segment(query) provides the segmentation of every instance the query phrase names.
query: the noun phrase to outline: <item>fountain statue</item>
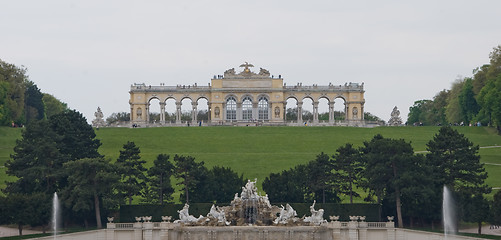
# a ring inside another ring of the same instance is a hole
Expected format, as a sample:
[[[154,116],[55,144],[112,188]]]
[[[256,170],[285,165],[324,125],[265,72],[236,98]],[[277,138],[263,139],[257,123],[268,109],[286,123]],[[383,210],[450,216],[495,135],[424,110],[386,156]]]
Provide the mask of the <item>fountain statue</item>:
[[[182,210],[178,210],[177,212],[179,213],[179,220],[175,220],[174,223],[196,223],[204,219],[205,218],[201,215],[197,218],[193,217],[195,216],[189,215],[189,205],[186,203],[183,208]]]
[[[310,208],[311,216],[309,217],[304,218],[304,220],[302,221],[316,225],[320,225],[322,223],[326,222],[323,217],[324,211],[323,209],[315,210],[314,206],[315,206],[316,201],[315,200],[312,206],[310,206]]]

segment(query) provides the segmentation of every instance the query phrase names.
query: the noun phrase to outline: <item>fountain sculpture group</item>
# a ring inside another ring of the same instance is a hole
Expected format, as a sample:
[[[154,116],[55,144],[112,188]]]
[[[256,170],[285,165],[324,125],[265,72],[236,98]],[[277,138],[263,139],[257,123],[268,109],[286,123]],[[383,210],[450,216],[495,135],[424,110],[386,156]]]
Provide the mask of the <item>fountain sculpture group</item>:
[[[323,217],[324,209],[314,210],[315,201],[310,208],[311,216],[298,218],[295,210],[288,204],[284,207],[282,204],[281,208],[271,205],[267,195],[263,196],[259,195],[257,191],[256,184],[257,180],[253,181],[248,180],[246,184],[242,189],[240,196],[236,193],[234,198],[231,202],[230,206],[221,207],[213,205],[206,217],[201,215],[197,218],[189,214],[189,205],[185,204],[183,209],[179,210],[179,220],[174,221],[174,223],[181,223],[196,226],[245,226],[252,225],[261,226],[278,225],[278,224],[290,226],[311,225],[319,225],[326,222]]]
[[[171,222],[172,216],[162,216],[162,222],[158,223],[151,222],[151,217],[137,217],[135,223],[112,223],[113,219],[107,224],[106,235],[102,238],[107,240],[122,239],[126,240],[131,239],[154,240],[160,239],[179,240],[183,239],[210,240],[220,239],[224,240],[237,239],[241,240],[296,239],[306,240],[320,239],[331,240],[338,239],[343,240],[392,239],[396,239],[396,230],[392,221],[386,222],[365,222],[365,216],[351,216],[349,222],[339,222],[339,216],[330,216],[330,223],[323,218],[324,209],[315,209],[315,201],[310,208],[311,216],[298,217],[296,211],[289,204],[278,206],[271,205],[267,195],[261,195],[257,192],[256,181],[249,180],[243,188],[241,193],[235,195],[229,206],[222,207],[213,205],[206,216],[195,217],[189,213],[189,205],[185,204],[182,209],[178,210],[179,219]]]

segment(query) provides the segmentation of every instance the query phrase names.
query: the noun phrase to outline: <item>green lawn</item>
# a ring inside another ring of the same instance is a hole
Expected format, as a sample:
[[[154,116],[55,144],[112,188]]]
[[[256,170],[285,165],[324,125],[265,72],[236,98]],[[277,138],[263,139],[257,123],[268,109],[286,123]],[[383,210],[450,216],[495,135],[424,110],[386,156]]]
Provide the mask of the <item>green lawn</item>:
[[[271,172],[278,172],[309,161],[314,159],[316,155],[322,152],[332,155],[339,146],[350,143],[360,147],[364,141],[370,140],[374,135],[379,133],[388,138],[402,138],[412,143],[415,151],[425,151],[427,142],[431,140],[438,131],[439,127],[389,127],[367,128],[343,127],[167,127],[163,128],[102,128],[96,131],[97,137],[103,142],[99,152],[112,159],[116,159],[123,144],[129,141],[134,141],[141,151],[142,158],[146,160],[149,168],[158,154],[163,153],[171,155],[178,154],[194,156],[198,161],[204,161],[208,168],[217,165],[230,167],[250,179],[258,178],[259,185]],[[482,146],[501,146],[501,136],[497,135],[493,129],[482,127],[457,127],[458,131],[465,134],[473,143]],[[0,130],[0,166],[6,162],[15,144],[15,139],[20,137],[20,130],[3,127]],[[487,163],[501,164],[501,148],[486,148],[480,150],[482,162]],[[501,187],[501,165],[486,165],[485,167],[489,174],[488,184],[494,187]],[[0,188],[4,188],[5,173],[3,167],[0,171]]]

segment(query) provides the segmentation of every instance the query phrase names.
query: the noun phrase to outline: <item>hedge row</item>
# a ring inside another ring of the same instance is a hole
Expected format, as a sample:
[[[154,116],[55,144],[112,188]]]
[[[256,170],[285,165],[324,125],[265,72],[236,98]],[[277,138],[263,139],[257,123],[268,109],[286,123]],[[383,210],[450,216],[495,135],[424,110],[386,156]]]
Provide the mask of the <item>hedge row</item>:
[[[184,205],[182,204],[167,204],[165,205],[124,205],[120,207],[120,213],[119,222],[134,222],[136,216],[152,216],[152,221],[157,222],[161,222],[161,216],[172,216],[174,220],[179,218],[178,210],[182,209]],[[316,203],[315,210],[324,209],[324,218],[327,219],[332,215],[336,215],[340,216],[340,221],[348,221],[350,216],[366,216],[366,221],[379,221],[378,210],[378,204],[340,204],[332,203],[320,204]],[[206,216],[210,209],[213,203],[191,203],[189,211],[190,215],[197,217],[200,215]],[[292,203],[290,204],[296,211],[299,217],[310,216],[310,209],[311,203]],[[283,203],[274,203],[272,205],[279,206]]]

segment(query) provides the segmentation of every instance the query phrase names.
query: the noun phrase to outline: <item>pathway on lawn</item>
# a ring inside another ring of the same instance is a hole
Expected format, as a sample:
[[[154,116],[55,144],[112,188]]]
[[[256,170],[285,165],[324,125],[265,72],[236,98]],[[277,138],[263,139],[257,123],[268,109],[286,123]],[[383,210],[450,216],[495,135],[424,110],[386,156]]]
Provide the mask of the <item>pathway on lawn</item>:
[[[500,148],[501,146],[496,145],[494,146],[488,146],[478,147],[481,149],[496,148]],[[428,153],[428,151],[426,150],[422,151],[415,151],[415,153]]]

